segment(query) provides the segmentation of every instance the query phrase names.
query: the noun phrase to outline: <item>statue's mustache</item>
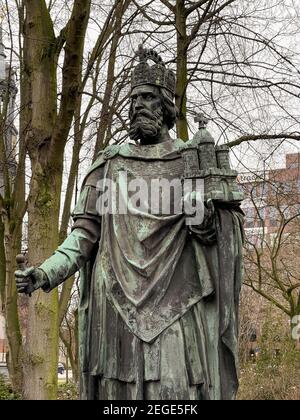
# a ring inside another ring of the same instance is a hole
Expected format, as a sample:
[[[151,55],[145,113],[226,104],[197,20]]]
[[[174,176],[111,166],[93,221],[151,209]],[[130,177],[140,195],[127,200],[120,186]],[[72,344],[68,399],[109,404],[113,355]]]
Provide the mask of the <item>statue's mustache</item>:
[[[136,112],[132,114],[131,121],[131,123],[133,123],[139,118],[144,118],[152,120],[156,120],[157,119],[157,115],[155,113],[148,110],[146,109],[142,109],[144,110],[136,111]]]
[[[154,111],[150,111],[147,109],[141,109],[134,112],[131,117],[130,122],[130,127],[129,132],[130,138],[134,140],[138,140],[141,136],[145,137],[155,137],[158,133],[162,126],[163,120],[163,115],[161,109]]]

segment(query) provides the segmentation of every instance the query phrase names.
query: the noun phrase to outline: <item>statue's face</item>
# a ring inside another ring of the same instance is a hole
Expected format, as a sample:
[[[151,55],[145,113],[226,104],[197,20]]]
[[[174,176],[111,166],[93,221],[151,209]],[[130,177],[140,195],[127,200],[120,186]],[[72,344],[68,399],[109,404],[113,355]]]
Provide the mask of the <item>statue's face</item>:
[[[157,87],[149,85],[145,85],[134,88],[131,94],[131,99],[132,103],[131,105],[132,113],[130,123],[130,137],[134,140],[140,140],[148,143],[155,142],[160,135],[163,124],[163,112],[160,92]]]

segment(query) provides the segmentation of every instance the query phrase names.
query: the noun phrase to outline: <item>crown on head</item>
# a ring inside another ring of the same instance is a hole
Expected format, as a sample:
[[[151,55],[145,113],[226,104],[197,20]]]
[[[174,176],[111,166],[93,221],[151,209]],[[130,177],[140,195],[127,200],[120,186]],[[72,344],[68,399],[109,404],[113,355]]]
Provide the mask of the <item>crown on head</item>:
[[[131,84],[132,89],[138,86],[148,84],[156,86],[166,88],[174,97],[175,93],[175,75],[173,71],[166,68],[165,64],[160,56],[154,50],[150,49],[144,49],[143,45],[139,45],[139,49],[137,53],[139,60],[139,64],[135,68],[132,73],[132,77]],[[147,61],[151,60],[156,64],[150,66]]]

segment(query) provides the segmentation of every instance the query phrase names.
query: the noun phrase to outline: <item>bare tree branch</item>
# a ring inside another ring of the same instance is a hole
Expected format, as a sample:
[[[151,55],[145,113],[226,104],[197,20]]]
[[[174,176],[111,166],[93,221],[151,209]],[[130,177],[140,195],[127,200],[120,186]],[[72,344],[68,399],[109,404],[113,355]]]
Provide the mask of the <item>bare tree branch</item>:
[[[211,6],[212,2],[211,0],[200,0],[196,2],[193,5],[186,9],[186,16],[190,15],[192,12],[199,8],[207,3],[210,3]]]
[[[257,135],[247,135],[243,136],[238,139],[235,140],[228,143],[227,143],[230,148],[232,148],[238,146],[243,143],[247,142],[263,140],[273,140],[286,139],[290,139],[300,141],[300,134],[295,133],[269,134],[262,134],[264,133]]]

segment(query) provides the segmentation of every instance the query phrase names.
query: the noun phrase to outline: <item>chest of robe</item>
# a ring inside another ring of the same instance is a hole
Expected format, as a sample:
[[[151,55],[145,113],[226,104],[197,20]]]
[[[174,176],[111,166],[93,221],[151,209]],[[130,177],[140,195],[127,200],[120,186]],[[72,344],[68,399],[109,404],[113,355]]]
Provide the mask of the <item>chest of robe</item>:
[[[102,218],[102,236],[94,272],[94,285],[96,293],[102,289],[102,282],[104,282],[107,297],[122,317],[132,332],[145,342],[151,342],[166,328],[183,314],[205,294],[202,285],[192,242],[185,223],[185,217],[179,209],[178,201],[182,197],[181,182],[183,163],[180,157],[166,160],[155,159],[145,161],[117,156],[106,163],[105,172],[105,180],[115,187],[110,189],[115,193],[113,211],[105,213]],[[120,195],[123,199],[122,203],[128,203],[127,209],[120,211]],[[142,188],[133,188],[142,185],[143,194],[137,194]],[[157,184],[163,187],[157,189]],[[206,267],[201,267],[202,273]]]

